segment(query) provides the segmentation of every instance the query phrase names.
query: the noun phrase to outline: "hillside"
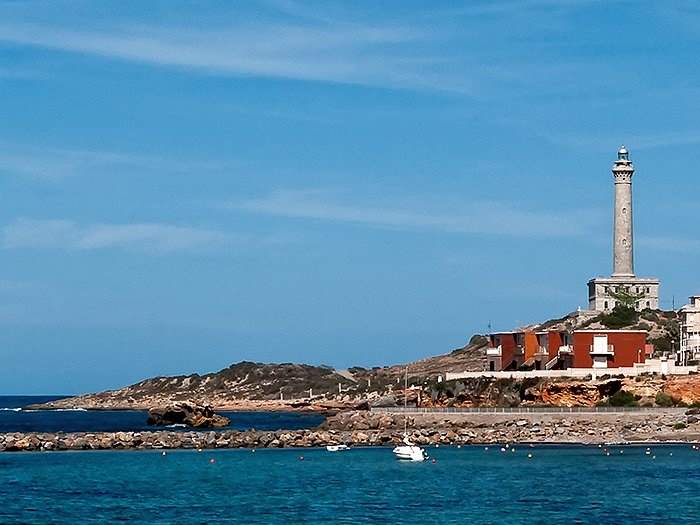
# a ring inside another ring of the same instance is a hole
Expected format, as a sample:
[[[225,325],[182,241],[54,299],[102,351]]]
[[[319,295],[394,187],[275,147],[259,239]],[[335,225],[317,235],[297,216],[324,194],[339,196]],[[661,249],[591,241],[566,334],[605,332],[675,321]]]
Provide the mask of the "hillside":
[[[431,383],[446,372],[479,371],[486,369],[486,338],[477,334],[463,347],[446,354],[431,357],[406,364],[371,368],[354,367],[343,371],[329,367],[287,363],[267,364],[244,361],[214,373],[151,378],[120,389],[70,398],[46,404],[43,408],[130,409],[145,409],[178,401],[189,400],[212,405],[220,409],[241,410],[334,409],[351,407],[366,400],[376,399],[402,387],[402,379],[407,366],[411,383],[416,385]],[[631,328],[647,330],[657,351],[670,351],[672,339],[678,340],[678,325],[675,312],[647,311],[641,313],[617,310],[607,315],[586,311],[573,312],[561,318],[526,327],[527,330],[571,330],[585,328]]]

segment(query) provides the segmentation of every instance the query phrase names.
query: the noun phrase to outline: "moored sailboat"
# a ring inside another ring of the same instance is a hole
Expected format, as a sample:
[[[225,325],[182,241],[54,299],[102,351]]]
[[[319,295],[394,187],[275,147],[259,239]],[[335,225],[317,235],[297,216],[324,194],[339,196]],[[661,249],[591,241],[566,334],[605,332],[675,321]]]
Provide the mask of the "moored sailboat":
[[[415,444],[409,439],[407,430],[408,416],[404,413],[404,424],[403,445],[397,445],[392,451],[397,459],[409,461],[423,461],[429,458],[425,450],[421,447]],[[407,408],[408,371],[408,367],[407,366],[405,376],[404,401],[404,412]]]

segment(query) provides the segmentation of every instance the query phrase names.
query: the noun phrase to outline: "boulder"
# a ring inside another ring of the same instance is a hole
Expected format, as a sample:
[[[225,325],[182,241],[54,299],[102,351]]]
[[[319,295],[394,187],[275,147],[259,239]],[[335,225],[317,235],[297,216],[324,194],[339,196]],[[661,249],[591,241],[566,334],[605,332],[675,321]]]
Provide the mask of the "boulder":
[[[197,428],[215,428],[228,426],[230,422],[229,418],[214,413],[213,409],[207,405],[200,405],[189,402],[177,402],[162,408],[154,408],[149,411],[147,424],[160,426],[175,425],[184,425]]]
[[[395,396],[391,395],[386,395],[372,401],[369,404],[371,408],[394,407],[398,406],[397,400]]]

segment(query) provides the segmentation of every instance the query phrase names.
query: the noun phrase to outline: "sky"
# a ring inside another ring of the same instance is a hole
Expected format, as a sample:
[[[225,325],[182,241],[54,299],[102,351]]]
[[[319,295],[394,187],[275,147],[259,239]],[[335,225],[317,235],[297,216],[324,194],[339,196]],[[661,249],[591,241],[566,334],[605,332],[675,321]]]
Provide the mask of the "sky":
[[[0,394],[70,394],[119,387],[150,376],[214,371],[241,360],[372,366],[403,362],[460,348],[473,335],[561,316],[587,304],[587,279],[611,274],[612,165],[618,146],[627,145],[634,166],[636,275],[661,278],[661,307],[678,306],[700,289],[700,237],[697,226],[697,167],[700,163],[700,9],[694,1],[555,0],[346,2],[275,0],[253,2],[0,0]]]

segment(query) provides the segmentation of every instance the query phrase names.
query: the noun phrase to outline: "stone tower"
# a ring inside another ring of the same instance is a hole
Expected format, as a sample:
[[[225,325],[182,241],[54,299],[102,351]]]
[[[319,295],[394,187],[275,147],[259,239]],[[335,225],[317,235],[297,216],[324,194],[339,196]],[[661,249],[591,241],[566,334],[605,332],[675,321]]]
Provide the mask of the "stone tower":
[[[612,170],[615,187],[613,257],[613,277],[634,277],[633,227],[632,178],[635,171],[632,163],[629,159],[629,153],[623,145],[618,152],[618,157],[613,166]]]
[[[634,250],[632,179],[635,171],[627,150],[623,145],[618,151],[612,170],[614,180],[615,194],[613,224],[613,274],[609,277],[598,277],[588,281],[589,295],[589,308],[593,310],[608,311],[614,308],[620,299],[620,293],[625,293],[633,297],[637,309],[659,309],[659,280],[655,278],[637,278],[634,272]]]

